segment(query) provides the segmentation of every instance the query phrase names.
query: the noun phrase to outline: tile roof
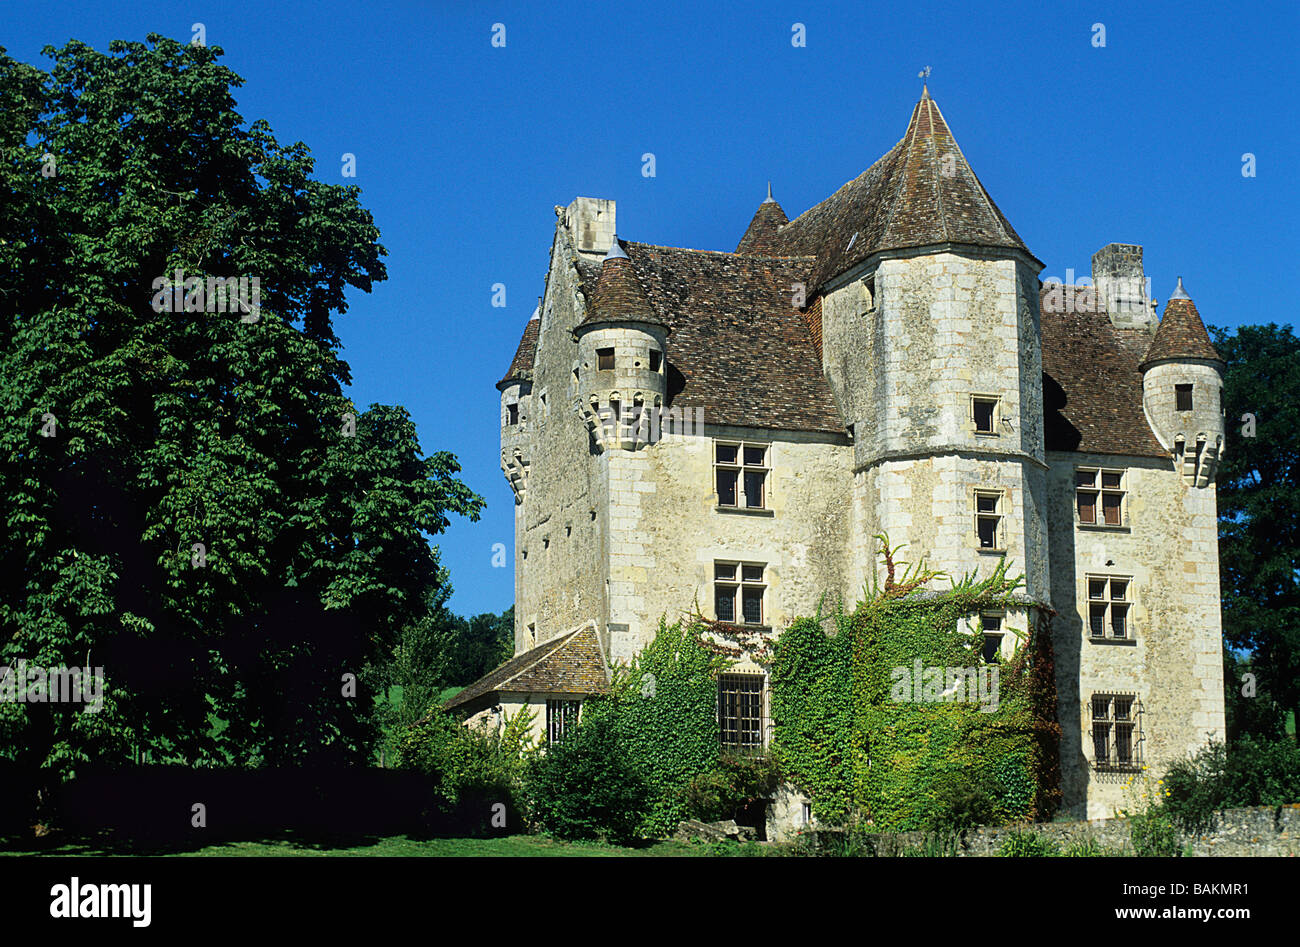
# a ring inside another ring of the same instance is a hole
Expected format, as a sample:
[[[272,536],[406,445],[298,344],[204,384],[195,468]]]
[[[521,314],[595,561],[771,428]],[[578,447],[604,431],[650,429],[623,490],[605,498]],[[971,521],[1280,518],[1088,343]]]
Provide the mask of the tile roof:
[[[1196,358],[1223,361],[1212,344],[1205,326],[1191,298],[1170,298],[1167,302],[1165,311],[1150,347],[1145,354],[1144,364],[1167,358]]]
[[[779,228],[788,223],[788,218],[778,203],[770,198],[760,204],[736,249],[736,254],[761,254],[774,252],[776,245],[776,239]]]
[[[845,426],[822,368],[820,285],[878,251],[949,243],[1029,251],[976,178],[928,91],[915,106],[904,138],[864,173],[791,222],[773,199],[761,203],[734,254],[619,241],[629,256],[607,278],[603,263],[576,254],[573,260],[589,310],[584,324],[622,306],[639,312],[644,303],[673,334],[669,350],[669,405],[704,409],[706,423],[758,428],[845,433]],[[1147,424],[1142,403],[1140,363],[1168,351],[1217,358],[1191,302],[1172,299],[1159,333],[1146,328],[1115,328],[1092,287],[1046,287],[1040,299],[1047,449],[1165,457]],[[801,313],[791,299],[794,283],[804,283],[809,307]]]
[[[504,377],[497,384],[498,389],[504,388],[507,384],[518,381],[531,381],[535,354],[541,319],[531,318],[526,325],[512,362]]]
[[[547,641],[528,651],[516,656],[471,684],[443,704],[443,710],[451,710],[495,693],[536,693],[585,694],[604,693],[608,687],[608,667],[593,624],[587,624],[576,630]]]
[[[1041,324],[1045,442],[1047,450],[1158,457],[1168,456],[1151,431],[1143,410],[1142,375],[1139,366],[1153,337],[1150,328],[1116,328],[1091,287],[1056,286],[1043,287]]]
[[[842,432],[846,431],[821,366],[821,354],[813,346],[804,316],[792,306],[793,284],[806,281],[812,259],[753,256],[656,246],[624,241],[632,267],[651,306],[672,332],[669,354],[669,407],[703,408],[705,422],[768,429]],[[579,274],[590,280],[590,267],[579,266]]]
[[[1017,249],[1029,254],[1027,247],[992,200],[962,154],[939,109],[926,92],[916,104],[903,139],[862,174],[785,226],[771,240],[773,251],[816,256],[817,261],[809,280],[810,291],[877,252],[949,243]]]

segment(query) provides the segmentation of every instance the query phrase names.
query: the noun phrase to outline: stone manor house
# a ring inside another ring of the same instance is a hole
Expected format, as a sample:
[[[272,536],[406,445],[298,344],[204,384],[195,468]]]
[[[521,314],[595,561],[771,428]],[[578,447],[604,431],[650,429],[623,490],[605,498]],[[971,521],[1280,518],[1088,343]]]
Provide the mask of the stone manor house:
[[[585,697],[607,687],[609,662],[626,661],[653,638],[659,623],[694,611],[768,636],[840,597],[851,610],[877,561],[876,533],[953,576],[990,573],[1000,559],[1026,578],[1026,598],[1053,606],[1065,812],[1104,818],[1124,803],[1123,783],[1144,765],[1156,770],[1225,732],[1214,468],[1224,448],[1221,362],[1181,278],[1160,319],[1146,286],[1140,245],[1110,244],[1093,254],[1090,286],[1039,282],[1042,267],[976,177],[927,90],[894,148],[823,201],[791,220],[768,192],[732,253],[657,246],[618,238],[615,201],[580,197],[559,208],[544,294],[500,383],[501,466],[515,493],[515,657],[446,704],[470,720],[496,722],[527,702],[550,739],[562,739]],[[769,699],[763,668],[746,657],[718,682],[723,742],[760,752],[770,738]],[[1032,613],[1014,609],[970,617],[988,660],[1010,657]]]

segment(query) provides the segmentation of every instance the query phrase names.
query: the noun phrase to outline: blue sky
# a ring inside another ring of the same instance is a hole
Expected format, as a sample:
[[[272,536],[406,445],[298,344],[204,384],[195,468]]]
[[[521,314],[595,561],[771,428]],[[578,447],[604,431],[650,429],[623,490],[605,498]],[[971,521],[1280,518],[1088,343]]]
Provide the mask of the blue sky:
[[[235,94],[244,119],[267,118],[280,142],[303,141],[312,149],[321,181],[357,184],[382,233],[390,279],[369,295],[354,293],[338,327],[358,403],[399,403],[412,410],[424,449],[457,453],[465,479],[489,504],[480,523],[458,522],[438,541],[455,586],[452,607],[465,614],[503,610],[513,601],[511,569],[491,567],[492,545],[513,543],[513,500],[499,469],[498,381],[543,287],[556,206],[581,195],[616,199],[620,236],[641,242],[733,250],[770,181],[791,219],[861,172],[901,137],[920,88],[919,69],[931,65],[930,88],[971,165],[1044,268],[1041,278],[1088,274],[1091,253],[1108,242],[1140,242],[1161,308],[1180,274],[1207,323],[1223,325],[1296,320],[1269,298],[1296,282],[1300,183],[1296,174],[1297,4],[1237,7],[1182,3],[967,3],[520,4],[357,2],[346,0],[18,4],[4,3],[0,42],[13,57],[48,67],[38,50],[76,38],[103,51],[111,39],[141,40],[152,31],[188,41],[197,22],[246,85]],[[357,178],[340,177],[344,152],[357,155]],[[506,285],[506,308],[490,306],[494,283]],[[641,155],[655,154],[656,177],[642,177]],[[805,24],[806,47],[791,45],[794,23]],[[505,47],[491,46],[494,23],[505,24]],[[1242,176],[1245,153],[1255,155],[1256,177]],[[1105,27],[1105,47],[1093,46],[1097,22]]]

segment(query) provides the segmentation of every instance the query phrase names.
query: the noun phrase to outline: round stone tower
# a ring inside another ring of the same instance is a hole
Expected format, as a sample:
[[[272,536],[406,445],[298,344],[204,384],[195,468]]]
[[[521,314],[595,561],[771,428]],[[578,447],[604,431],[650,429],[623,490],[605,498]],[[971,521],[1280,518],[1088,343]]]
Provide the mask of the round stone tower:
[[[655,313],[637,277],[631,261],[616,236],[602,263],[600,275],[588,305],[587,317],[573,330],[578,346],[576,373],[577,407],[587,423],[597,448],[634,450],[650,442],[658,427],[654,422],[666,399],[666,346],[669,329]]]
[[[1171,453],[1176,469],[1191,487],[1205,487],[1213,480],[1217,463],[1223,452],[1225,431],[1222,397],[1224,363],[1213,346],[1197,309],[1185,290],[1180,276],[1176,291],[1170,296],[1162,319],[1140,367],[1143,374],[1143,400],[1146,416],[1159,442]]]

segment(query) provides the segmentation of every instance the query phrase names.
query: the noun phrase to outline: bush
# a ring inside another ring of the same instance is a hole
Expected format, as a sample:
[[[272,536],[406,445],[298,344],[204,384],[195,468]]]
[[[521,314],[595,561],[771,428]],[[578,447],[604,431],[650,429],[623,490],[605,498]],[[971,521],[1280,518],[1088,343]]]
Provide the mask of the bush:
[[[941,830],[958,831],[994,823],[996,806],[993,784],[988,780],[963,778],[958,773],[953,779],[942,784],[936,793],[936,804],[935,827]]]
[[[398,766],[427,774],[433,780],[433,795],[427,821],[430,828],[484,835],[501,825],[492,825],[498,803],[506,806],[506,827],[518,828],[521,824],[521,781],[524,762],[533,749],[526,738],[535,714],[526,708],[507,721],[501,733],[465,726],[454,716],[438,711],[410,728],[400,741]]]
[[[1227,808],[1268,805],[1275,806],[1300,802],[1300,747],[1291,739],[1262,740],[1246,736],[1228,748],[1222,743],[1213,743],[1199,751],[1194,757],[1172,764],[1163,783],[1168,791],[1165,807],[1172,819],[1186,831],[1197,833],[1213,828],[1217,811]]]
[[[999,848],[998,855],[1004,857],[1047,857],[1059,855],[1060,850],[1059,843],[1052,839],[1031,831],[1014,831],[1005,838]]]
[[[566,840],[601,839],[616,844],[628,844],[636,839],[649,807],[649,794],[647,785],[619,740],[610,699],[594,698],[584,707],[584,718],[571,737],[549,746],[545,753],[530,760],[524,771],[524,786],[532,819],[553,837]]]
[[[1181,852],[1178,841],[1178,832],[1173,820],[1163,806],[1155,805],[1143,812],[1136,812],[1128,816],[1130,838],[1135,855],[1145,857],[1177,857]]]
[[[733,819],[741,824],[753,825],[757,817],[765,814],[766,802],[775,792],[781,780],[780,767],[770,758],[751,758],[723,755],[718,761],[715,768],[692,779],[685,791],[686,809],[690,817],[706,822]]]

